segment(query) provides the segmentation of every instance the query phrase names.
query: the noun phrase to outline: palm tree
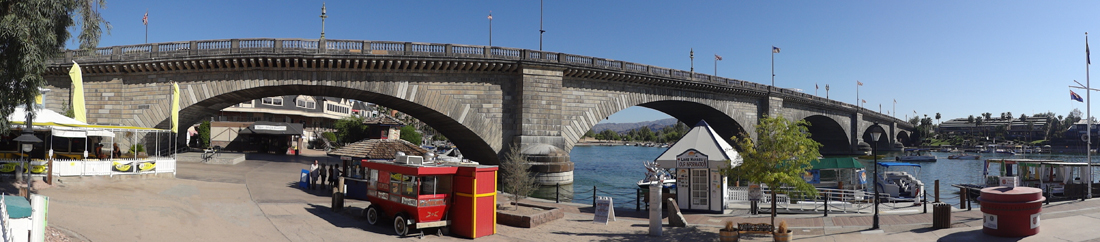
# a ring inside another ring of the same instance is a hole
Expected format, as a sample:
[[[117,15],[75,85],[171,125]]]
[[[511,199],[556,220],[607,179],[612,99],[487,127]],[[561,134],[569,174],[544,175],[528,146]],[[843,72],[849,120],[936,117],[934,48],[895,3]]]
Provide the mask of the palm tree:
[[[935,115],[935,120],[936,118],[938,124],[939,122],[940,124],[941,114],[937,112]]]

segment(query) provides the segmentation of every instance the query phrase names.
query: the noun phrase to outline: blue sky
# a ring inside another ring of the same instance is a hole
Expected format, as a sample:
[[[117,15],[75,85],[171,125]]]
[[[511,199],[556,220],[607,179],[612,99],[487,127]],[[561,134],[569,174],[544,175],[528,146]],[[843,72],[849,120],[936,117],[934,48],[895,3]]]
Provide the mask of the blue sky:
[[[825,95],[825,84],[830,86],[829,98],[848,103],[856,103],[856,80],[863,82],[858,98],[867,100],[866,108],[890,111],[895,98],[897,117],[941,113],[945,120],[990,112],[997,116],[1002,112],[1029,115],[1048,111],[1063,115],[1076,108],[1085,111],[1085,104],[1069,100],[1069,87],[1075,79],[1085,84],[1085,31],[1095,31],[1093,40],[1100,40],[1100,2],[1080,1],[562,1],[546,0],[545,5],[543,50],[621,60],[684,70],[690,69],[689,49],[695,49],[695,71],[714,74],[714,53],[723,56],[717,67],[718,75],[759,83],[770,83],[771,45],[783,49],[775,57],[776,87],[799,89],[811,94]],[[326,37],[330,39],[353,39],[489,45],[488,14],[493,11],[493,46],[539,49],[539,0],[511,1],[327,1]],[[115,28],[101,40],[100,46],[143,44],[145,31],[140,18],[149,10],[149,42],[242,38],[319,38],[321,25],[319,16],[322,1],[109,1],[101,13]],[[633,122],[669,118],[660,112],[637,107],[619,112],[604,122]]]

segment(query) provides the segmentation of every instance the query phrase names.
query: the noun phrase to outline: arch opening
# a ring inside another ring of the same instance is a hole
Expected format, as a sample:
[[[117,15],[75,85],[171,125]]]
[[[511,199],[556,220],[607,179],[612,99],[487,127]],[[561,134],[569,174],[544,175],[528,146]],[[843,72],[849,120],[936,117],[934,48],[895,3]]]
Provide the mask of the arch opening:
[[[851,153],[851,149],[847,134],[845,134],[843,127],[833,119],[822,115],[813,115],[803,119],[811,124],[807,127],[810,134],[810,138],[821,144],[820,153],[823,155],[845,155]]]

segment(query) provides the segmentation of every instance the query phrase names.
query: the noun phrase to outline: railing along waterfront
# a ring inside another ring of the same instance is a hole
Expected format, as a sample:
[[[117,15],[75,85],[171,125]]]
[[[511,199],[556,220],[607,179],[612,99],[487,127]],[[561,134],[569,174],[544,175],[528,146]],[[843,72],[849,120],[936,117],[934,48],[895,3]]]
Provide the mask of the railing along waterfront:
[[[125,62],[159,60],[179,58],[230,56],[244,54],[304,54],[323,55],[397,57],[401,56],[416,57],[447,57],[529,61],[539,63],[548,63],[645,76],[668,79],[684,84],[727,88],[782,97],[794,97],[811,104],[826,105],[856,110],[884,122],[891,121],[905,127],[910,126],[908,122],[855,105],[824,98],[788,89],[734,79],[631,62],[562,53],[504,47],[450,44],[362,40],[259,38],[203,40],[144,44],[98,48],[93,50],[68,50],[62,59],[53,61],[56,66],[68,65],[71,61],[86,62]]]

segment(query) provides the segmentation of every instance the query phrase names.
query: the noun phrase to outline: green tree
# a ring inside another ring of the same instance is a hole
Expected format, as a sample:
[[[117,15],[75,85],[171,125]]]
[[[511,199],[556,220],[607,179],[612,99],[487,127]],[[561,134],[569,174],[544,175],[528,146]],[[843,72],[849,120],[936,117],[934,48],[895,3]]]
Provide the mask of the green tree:
[[[937,123],[942,123],[940,122],[941,116],[941,114],[937,112],[935,115],[935,120],[936,118]]]
[[[199,141],[200,147],[205,148],[210,148],[210,121],[205,119],[199,126],[198,130]]]
[[[590,130],[586,132],[583,137],[595,137],[595,133],[591,130]]]
[[[337,138],[336,142],[343,144],[359,141],[366,138],[368,129],[367,125],[363,124],[365,118],[356,116],[351,116],[336,121],[334,124],[335,132]]]
[[[0,0],[0,86],[5,88],[0,88],[0,133],[5,133],[11,128],[7,118],[13,111],[16,106],[24,105],[30,107],[39,93],[38,88],[46,84],[42,74],[47,70],[47,61],[60,56],[67,42],[71,37],[69,28],[81,31],[77,38],[81,49],[92,49],[97,47],[103,26],[110,30],[110,24],[103,20],[98,11],[105,4],[105,0]]]
[[[512,145],[503,161],[500,163],[501,180],[500,182],[504,191],[513,195],[513,201],[516,202],[516,209],[518,209],[518,202],[523,199],[539,187],[534,175],[529,171],[532,165],[518,149],[519,145]]]
[[[403,126],[400,130],[400,139],[407,141],[415,145],[420,145],[422,141],[422,134],[418,132],[414,127],[410,126]]]
[[[822,145],[809,137],[808,127],[810,123],[804,120],[794,122],[786,119],[781,116],[762,118],[756,128],[759,140],[755,142],[748,138],[733,137],[734,143],[738,146],[744,161],[739,167],[725,170],[727,175],[740,177],[752,182],[766,184],[772,191],[772,201],[775,201],[776,195],[775,191],[783,185],[791,186],[809,196],[816,196],[817,192],[812,185],[806,183],[802,176],[811,167],[810,162],[817,159],[820,155],[819,150]],[[771,211],[775,211],[775,206],[773,202]],[[774,215],[771,221],[774,225]]]

